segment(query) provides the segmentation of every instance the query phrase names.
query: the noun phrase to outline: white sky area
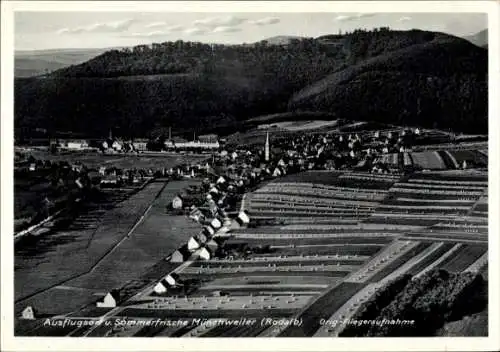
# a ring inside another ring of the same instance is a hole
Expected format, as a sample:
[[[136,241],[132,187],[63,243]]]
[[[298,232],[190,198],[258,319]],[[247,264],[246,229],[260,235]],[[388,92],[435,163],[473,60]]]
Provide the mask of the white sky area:
[[[316,13],[248,13],[202,13],[190,12],[176,13],[96,12],[15,12],[14,50],[36,50],[62,48],[100,48],[130,46],[179,40],[231,44],[250,43],[274,36],[283,35],[314,37],[362,28],[368,29],[385,26],[399,30],[418,29],[443,32],[459,36],[471,35],[487,28],[487,15],[483,13]]]

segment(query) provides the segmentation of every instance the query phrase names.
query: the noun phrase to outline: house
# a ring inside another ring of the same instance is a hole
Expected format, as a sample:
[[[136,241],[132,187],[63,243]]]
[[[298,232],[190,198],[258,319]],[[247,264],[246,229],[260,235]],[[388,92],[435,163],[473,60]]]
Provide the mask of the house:
[[[174,287],[180,284],[180,278],[178,274],[174,272],[167,275],[164,279],[167,283],[169,286]]]
[[[157,294],[162,294],[167,292],[168,286],[165,280],[163,279],[155,285],[153,289],[153,291]]]
[[[178,210],[178,209],[182,209],[183,205],[183,197],[181,195],[177,195],[172,201],[172,208]]]
[[[218,249],[219,245],[219,244],[212,239],[206,243],[205,246],[207,248],[213,253]]]
[[[105,174],[106,176],[106,167],[102,166],[99,168],[99,174],[104,176]]]
[[[216,186],[212,186],[214,187],[210,188],[209,192],[212,196],[213,197],[219,194],[220,192],[219,188]]]
[[[116,141],[113,141],[112,145],[111,143],[111,148],[117,151],[121,151],[123,147],[123,146],[120,142]]]
[[[199,243],[206,243],[208,241],[208,237],[204,234],[200,232],[196,237],[197,237]]]
[[[241,211],[236,218],[232,221],[231,225],[231,229],[237,229],[244,226],[248,225],[250,223],[250,219],[246,211]]]
[[[221,222],[218,218],[214,218],[210,223],[210,226],[216,231],[222,227],[222,223]]]
[[[27,306],[22,312],[20,318],[24,320],[35,320],[36,318],[36,313],[35,309],[31,306]]]
[[[103,179],[102,179],[100,183],[101,187],[113,187],[117,186],[120,182],[119,178],[115,176],[110,176]]]
[[[117,290],[112,290],[106,294],[102,300],[97,302],[97,307],[102,308],[112,308],[117,306],[119,299],[119,291]]]
[[[216,183],[219,184],[223,184],[227,181],[226,180],[223,176],[221,176],[217,179]]]
[[[212,257],[212,253],[209,248],[204,247],[202,248],[201,248],[198,254],[199,255],[199,259],[204,260],[208,260]]]
[[[200,222],[204,217],[202,211],[195,206],[193,205],[191,208],[190,215],[189,213],[189,218],[196,222]]]
[[[63,143],[63,148],[73,150],[81,150],[88,149],[89,147],[89,145],[87,141],[83,140],[73,140]]]
[[[140,139],[142,140],[134,140],[134,142],[132,144],[134,149],[140,151],[146,151],[147,149],[148,140],[144,140]]]
[[[204,226],[202,230],[202,234],[206,236],[207,238],[211,238],[215,233],[215,230],[210,226]]]
[[[190,258],[191,254],[191,253],[188,249],[187,244],[182,246],[173,253],[170,258],[170,262],[177,263],[181,263],[186,261]]]
[[[192,252],[199,248],[200,248],[200,246],[199,239],[198,241],[195,237],[191,237],[188,241],[187,246],[189,251]]]
[[[281,170],[277,167],[276,167],[273,172],[272,175],[274,177],[278,177],[282,175],[282,174]]]
[[[35,163],[31,163],[29,167],[29,171],[35,171],[36,169],[36,165]]]
[[[173,273],[169,274],[156,284],[153,290],[157,294],[161,294],[165,293],[171,288],[176,288],[180,285],[181,285],[179,277],[180,276],[176,273]]]
[[[218,141],[218,135],[216,134],[205,134],[207,135],[202,135],[198,136],[198,140],[203,143],[214,143]]]

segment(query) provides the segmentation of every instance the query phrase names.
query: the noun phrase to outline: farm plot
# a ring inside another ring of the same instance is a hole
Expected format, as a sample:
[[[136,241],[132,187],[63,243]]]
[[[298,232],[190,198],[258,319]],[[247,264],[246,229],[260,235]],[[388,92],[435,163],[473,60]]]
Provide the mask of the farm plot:
[[[90,273],[76,280],[71,284],[82,287],[108,290],[121,285],[132,278],[136,278],[148,268],[173,252],[192,236],[199,232],[199,226],[182,216],[173,216],[165,214],[165,207],[178,191],[193,181],[181,181],[177,182],[170,182],[163,190],[159,196],[153,203],[150,211],[144,220],[115,251],[111,253]],[[160,276],[167,272],[161,272]]]
[[[344,277],[350,273],[350,270],[341,271],[340,269],[328,271],[315,270],[315,267],[307,268],[310,270],[305,270],[299,266],[293,270],[277,270],[278,268],[271,267],[270,270],[262,271],[248,270],[245,272],[238,272],[234,270],[230,271],[222,271],[214,272],[209,274],[207,273],[202,276],[198,271],[192,271],[191,273],[181,272],[179,274],[182,279],[188,280],[192,279],[196,280],[202,277],[203,281],[209,281],[221,278],[235,278],[244,277],[253,278],[263,276],[273,276],[271,275],[281,276],[286,275],[291,277],[296,276],[301,277],[310,275],[317,276],[322,276],[326,278],[340,278]]]
[[[424,169],[432,170],[436,170],[436,169],[440,170],[448,168],[440,154],[436,152],[428,151],[430,152],[415,152],[411,153],[411,157],[415,165],[419,166]]]
[[[393,198],[387,198],[382,204],[398,205],[405,206],[428,206],[439,205],[443,206],[446,205],[451,207],[460,206],[468,206],[469,208],[473,206],[476,200],[472,199],[437,199],[439,200],[413,198],[409,197],[402,197],[396,196]]]
[[[104,214],[102,221],[96,229],[85,229],[74,231],[57,232],[49,236],[45,236],[35,243],[29,244],[16,249],[15,258],[15,298],[20,300],[62,282],[70,279],[90,269],[128,233],[134,224],[146,210],[163,186],[162,184],[152,183],[143,189]]]
[[[446,260],[439,265],[439,268],[452,272],[460,272],[465,270],[479,258],[487,251],[487,246],[481,245],[466,244],[458,250],[451,256]]]
[[[399,162],[398,157],[399,159],[399,153],[392,153],[388,154],[383,154],[375,159],[375,162],[379,162],[383,164],[395,166],[398,166]]]
[[[382,200],[385,195],[385,190],[360,189],[349,187],[330,187],[294,184],[296,185],[278,186],[274,184],[270,184],[256,191],[255,193],[262,193],[269,197],[274,196],[279,200],[280,195],[302,197],[319,198],[326,203],[328,201],[322,199],[335,199],[351,201],[351,200],[355,200],[371,202],[376,202]]]
[[[71,152],[52,154],[47,151],[33,150],[29,154],[40,160],[61,161],[71,160],[73,162],[80,162],[90,168],[97,168],[104,165],[111,167],[115,167],[123,169],[129,169],[133,168],[146,169],[153,168],[151,169],[170,168],[183,163],[200,162],[208,158],[206,155],[192,155],[170,154],[145,154],[141,155],[127,154],[104,154],[96,152]]]
[[[239,268],[221,266],[211,267],[187,267],[182,272],[183,275],[196,274],[205,276],[216,275],[231,275],[237,273],[241,275],[254,274],[258,273],[262,274],[277,273],[283,274],[284,273],[289,273],[289,275],[297,275],[305,272],[322,274],[323,273],[327,275],[338,276],[334,273],[339,272],[341,276],[346,272],[350,272],[359,268],[359,265],[348,264],[342,265],[338,264],[332,265],[303,265],[299,263],[292,265],[283,265],[279,266],[274,263],[273,264],[269,264],[265,266],[243,267]]]
[[[484,191],[485,187],[479,185],[449,184],[439,184],[418,182],[411,182],[406,183],[395,183],[393,188],[406,188],[414,190],[427,190],[448,191],[452,191],[456,192],[457,190],[462,191],[472,192],[479,191]]]
[[[327,319],[344,304],[357,292],[363,288],[366,284],[343,282],[338,285],[334,286],[303,309],[298,315],[298,319],[302,319],[302,326],[288,326],[279,333],[278,337],[302,337],[311,336],[320,328],[320,319]]]
[[[208,285],[220,286],[235,285],[246,285],[250,286],[257,285],[309,285],[307,284],[316,285],[330,285],[338,280],[322,276],[317,276],[309,274],[305,276],[290,276],[286,275],[276,275],[268,276],[264,275],[248,277],[243,276],[228,278],[218,278],[209,282]]]
[[[338,176],[341,175],[341,172],[333,171],[307,171],[302,173],[287,175],[276,180],[270,184],[277,185],[284,183],[290,183],[299,182],[304,183],[319,184],[330,185],[334,184]]]
[[[408,231],[415,228],[411,226],[397,226],[386,224],[359,223],[354,225],[349,224],[333,225],[322,225],[324,224],[316,225],[303,224],[289,225],[281,226],[280,229],[288,231],[303,231],[314,230],[319,232],[322,231],[329,231],[332,233],[359,233],[363,232],[368,233],[393,233],[396,235],[404,231]]]
[[[481,153],[477,151],[465,150],[457,150],[455,151],[450,151],[450,153],[459,165],[462,166],[463,162],[465,161],[467,165],[471,165],[481,167],[488,167],[488,157]]]
[[[272,235],[266,236],[260,236],[256,234],[246,237],[240,237],[226,241],[227,245],[235,245],[246,244],[250,246],[269,245],[272,247],[289,247],[294,248],[311,247],[315,247],[333,245],[341,245],[374,244],[383,245],[391,241],[393,237],[386,234],[380,234],[377,236],[371,236],[367,233],[365,238],[363,232],[358,233],[348,234],[329,234],[322,237],[320,233],[316,238],[313,234],[295,236],[283,234],[283,236]]]
[[[238,319],[244,317],[248,319],[253,318],[274,318],[289,317],[296,313],[296,309],[284,308],[269,308],[269,306],[275,307],[271,304],[263,309],[244,309],[240,308],[236,309],[210,309],[206,308],[202,310],[204,318],[234,318]],[[122,317],[169,319],[183,318],[200,318],[200,309],[154,309],[129,307],[120,312],[119,316]]]
[[[278,216],[286,219],[290,222],[293,222],[293,218],[298,217],[312,216],[310,217],[331,215],[338,218],[343,219],[352,219],[365,218],[369,216],[371,212],[370,211],[352,210],[344,210],[340,209],[335,211],[326,209],[325,210],[307,209],[286,209],[282,208],[274,209],[268,209],[271,207],[262,207],[258,208],[251,206],[248,211],[254,214],[258,214],[259,216],[274,217]]]
[[[405,241],[394,241],[388,246],[369,261],[358,270],[348,277],[345,281],[348,282],[360,283],[369,280],[373,276],[396,260],[400,257],[406,257],[410,251],[418,246],[419,242]]]
[[[474,204],[471,215],[477,217],[487,218],[488,216],[488,196],[486,195],[484,196],[483,196]]]
[[[218,265],[242,265],[249,266],[262,265],[262,263],[287,263],[299,261],[311,264],[319,264],[327,262],[339,262],[343,264],[365,260],[369,258],[368,256],[355,256],[345,255],[341,256],[327,255],[319,256],[321,255],[307,256],[285,256],[281,255],[277,256],[255,257],[241,260],[227,259],[214,259],[208,262],[209,264]],[[197,261],[192,264],[193,267],[204,265],[202,262]]]
[[[79,308],[93,301],[97,301],[100,297],[95,295],[94,291],[82,289],[75,287],[68,286],[60,287],[56,286],[33,297],[29,298],[22,302],[16,304],[14,309],[16,316],[19,316],[22,310],[29,305],[33,306],[41,314],[54,315],[65,314],[71,311]]]
[[[341,255],[364,256],[369,256],[373,255],[386,245],[384,244],[365,243],[353,244],[346,243],[344,244],[314,245],[292,246],[271,246],[271,249],[276,251],[272,255],[314,255]],[[260,254],[261,257],[267,255]]]
[[[344,322],[351,319],[359,308],[374,292],[380,288],[381,284],[369,284],[355,294],[331,316],[328,320],[332,324],[326,324],[321,326],[314,335],[314,337],[326,337],[337,336],[345,326]],[[337,322],[336,326],[334,322]]]
[[[368,282],[377,282],[385,278],[411,259],[420,253],[421,253],[431,245],[430,243],[420,243],[402,255],[400,255],[396,258],[390,262],[389,262],[381,268],[369,278]],[[380,252],[375,258],[381,258]],[[363,267],[363,271],[368,266],[368,265]],[[356,276],[359,273],[355,273]]]
[[[413,175],[409,182],[435,183],[436,184],[463,185],[475,185],[488,186],[488,173],[484,171],[472,170],[446,170],[448,171],[423,172],[417,173]]]
[[[450,255],[461,247],[461,244],[449,243],[442,243],[442,245],[437,248],[417,264],[412,267],[408,272],[412,275],[422,275],[426,272],[431,270]]]
[[[140,309],[169,310],[189,310],[193,311],[216,310],[237,310],[241,309],[252,310],[277,309],[286,309],[293,310],[300,309],[314,296],[306,295],[280,296],[282,295],[266,296],[261,295],[231,296],[216,297],[208,295],[206,296],[191,296],[179,297],[157,298],[152,302],[136,304],[133,308]]]
[[[312,266],[317,266],[318,268],[336,265],[342,266],[345,265],[359,265],[363,264],[364,260],[356,260],[356,256],[343,256],[350,258],[346,259],[320,259],[304,260],[298,259],[286,261],[275,261],[277,260],[263,262],[250,260],[246,261],[239,261],[235,263],[229,262],[222,263],[218,262],[206,262],[205,264],[197,263],[197,265],[192,265],[191,268],[205,268],[209,269],[212,268],[223,269],[232,268],[239,269],[244,267],[247,268],[259,268],[263,266],[280,267],[291,267],[297,265],[301,268],[303,265]],[[360,258],[366,257],[364,256]]]
[[[82,287],[103,290],[108,290],[121,286],[132,278],[138,277],[150,267],[171,253],[191,236],[197,233],[199,229],[196,224],[189,222],[185,217],[169,216],[164,215],[163,220],[157,222],[165,226],[165,222],[173,228],[180,228],[183,230],[175,237],[170,233],[141,233],[133,234],[124,242],[120,246],[116,251],[106,257],[92,272],[77,279],[70,283]],[[165,275],[170,267],[159,275]]]

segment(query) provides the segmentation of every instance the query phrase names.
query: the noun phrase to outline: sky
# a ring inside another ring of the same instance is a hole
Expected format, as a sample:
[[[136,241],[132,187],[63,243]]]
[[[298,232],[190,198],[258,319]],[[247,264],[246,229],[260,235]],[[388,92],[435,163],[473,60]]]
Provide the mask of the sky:
[[[142,13],[132,12],[16,12],[14,16],[14,42],[15,50],[37,50],[69,48],[100,48],[129,46],[179,40],[230,44],[251,43],[271,37],[281,35],[312,37],[348,31],[358,28],[370,29],[376,27],[388,26],[392,29],[418,29],[443,32],[459,36],[471,35],[487,28],[487,15],[482,13],[334,13],[265,13],[261,12],[217,13],[185,12],[181,13],[155,12]]]

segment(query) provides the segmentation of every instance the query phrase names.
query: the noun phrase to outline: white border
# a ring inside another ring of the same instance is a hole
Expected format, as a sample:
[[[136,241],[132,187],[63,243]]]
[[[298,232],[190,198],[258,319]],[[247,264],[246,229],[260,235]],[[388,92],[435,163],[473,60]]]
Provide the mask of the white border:
[[[498,2],[492,1],[355,1],[332,2],[322,1],[286,2],[278,1],[252,2],[246,1],[224,2],[176,1],[168,2],[144,1],[131,2],[71,1],[1,1],[1,77],[2,81],[1,98],[1,235],[1,272],[2,276],[1,299],[1,350],[43,351],[47,350],[78,351],[94,350],[99,351],[168,350],[243,351],[303,351],[307,350],[324,351],[339,350],[360,351],[364,350],[399,351],[449,350],[490,351],[500,350],[499,297],[499,217],[492,214],[500,214],[498,181],[500,176],[499,149],[500,145],[495,132],[500,131],[499,91],[499,21],[500,7]],[[13,217],[13,181],[12,177],[13,157],[13,11],[102,11],[125,12],[344,12],[475,12],[488,13],[490,63],[489,67],[489,213],[489,338],[336,338],[252,339],[232,338],[217,339],[163,338],[146,339],[132,338],[79,339],[71,338],[22,338],[13,336],[13,243],[12,239]]]

